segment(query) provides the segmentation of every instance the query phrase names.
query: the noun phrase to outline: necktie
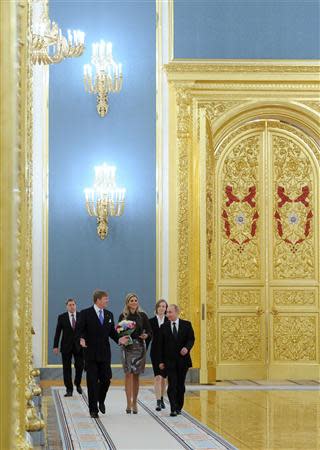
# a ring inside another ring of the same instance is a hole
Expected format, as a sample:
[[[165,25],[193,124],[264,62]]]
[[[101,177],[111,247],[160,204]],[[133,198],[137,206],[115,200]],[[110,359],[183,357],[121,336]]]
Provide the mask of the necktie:
[[[75,330],[76,323],[75,319],[74,314],[71,314],[71,321],[73,330]]]
[[[104,316],[103,311],[101,308],[99,311],[99,319],[102,326],[104,322]]]
[[[177,327],[176,329],[176,324],[177,323],[173,322],[173,335],[176,340],[178,336]]]

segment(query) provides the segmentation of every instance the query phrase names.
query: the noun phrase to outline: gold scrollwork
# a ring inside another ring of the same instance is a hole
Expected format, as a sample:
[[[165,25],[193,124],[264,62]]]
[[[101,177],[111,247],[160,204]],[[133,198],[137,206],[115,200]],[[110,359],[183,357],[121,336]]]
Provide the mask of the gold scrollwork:
[[[317,334],[316,325],[317,324],[315,316],[290,316],[278,315],[273,322],[273,345],[274,361],[316,361]]]
[[[221,305],[224,306],[230,305],[231,306],[237,305],[246,306],[253,306],[260,305],[261,301],[260,296],[260,290],[252,290],[226,289],[221,292]]]
[[[273,294],[274,303],[279,306],[293,306],[297,305],[303,306],[307,305],[309,306],[316,305],[316,292],[314,291],[298,289],[300,290],[282,290],[276,289]]]
[[[225,316],[221,318],[221,361],[261,361],[262,357],[261,345],[262,339],[261,320],[259,316]]]
[[[190,144],[191,110],[191,97],[187,90],[181,88],[176,91],[177,110],[177,131],[178,161],[178,174],[177,181],[179,186],[178,191],[178,247],[179,251],[178,260],[178,302],[181,309],[182,316],[189,311],[188,299],[190,298],[189,273],[189,237],[190,223],[189,210],[187,206],[189,202],[189,186],[187,173],[189,166]]]

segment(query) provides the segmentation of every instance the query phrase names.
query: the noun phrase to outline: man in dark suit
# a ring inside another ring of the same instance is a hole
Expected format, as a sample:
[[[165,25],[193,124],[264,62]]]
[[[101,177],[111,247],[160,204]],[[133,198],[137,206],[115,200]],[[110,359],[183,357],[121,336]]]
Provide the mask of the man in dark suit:
[[[94,418],[99,418],[98,411],[105,414],[105,400],[112,376],[111,367],[111,354],[109,336],[117,343],[124,344],[128,341],[128,336],[120,338],[115,330],[113,314],[109,311],[105,309],[109,300],[107,292],[96,290],[93,294],[93,306],[81,311],[80,320],[80,344],[84,349],[84,356],[86,364],[89,405],[90,416]]]
[[[161,363],[159,365],[160,369],[166,369],[168,380],[168,387],[167,391],[170,403],[171,411],[170,416],[176,416],[181,413],[184,404],[185,382],[187,371],[192,365],[190,353],[195,341],[194,332],[190,322],[179,318],[179,309],[177,305],[169,305],[167,309],[167,317],[169,320],[162,325],[160,329],[159,350]]]
[[[79,314],[76,310],[76,301],[73,299],[68,299],[66,303],[67,312],[64,313],[58,316],[58,318],[54,340],[53,352],[58,355],[59,349],[59,341],[62,332],[62,336],[60,350],[62,355],[63,371],[64,382],[66,389],[66,397],[72,396],[73,392],[72,375],[71,362],[72,364],[72,357],[74,358],[75,374],[75,378],[74,383],[78,392],[82,394],[81,381],[84,363],[82,349],[80,346],[78,332],[79,334]]]

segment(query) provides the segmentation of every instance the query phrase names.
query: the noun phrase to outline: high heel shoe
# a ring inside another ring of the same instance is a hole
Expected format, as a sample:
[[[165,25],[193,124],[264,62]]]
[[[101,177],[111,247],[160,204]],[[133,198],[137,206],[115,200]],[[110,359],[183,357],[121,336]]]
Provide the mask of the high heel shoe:
[[[126,412],[127,414],[131,414],[131,409],[130,408],[126,408]]]
[[[134,414],[138,414],[138,412],[137,405],[133,405],[135,406],[132,406],[132,413]]]

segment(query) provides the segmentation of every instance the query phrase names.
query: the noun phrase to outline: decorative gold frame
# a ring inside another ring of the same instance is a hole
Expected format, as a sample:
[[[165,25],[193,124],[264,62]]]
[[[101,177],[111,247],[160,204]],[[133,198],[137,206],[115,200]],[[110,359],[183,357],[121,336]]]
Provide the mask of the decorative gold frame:
[[[169,83],[169,120],[171,125],[169,141],[170,164],[170,239],[169,296],[171,301],[176,300],[181,307],[183,316],[193,321],[196,333],[196,343],[193,353],[194,366],[200,369],[200,379],[203,383],[215,381],[215,355],[216,351],[214,313],[213,307],[209,300],[208,286],[211,282],[209,275],[207,254],[208,250],[202,243],[207,242],[206,203],[206,185],[201,181],[206,179],[206,167],[214,162],[207,160],[206,146],[214,148],[216,143],[230,130],[251,119],[276,116],[304,128],[319,141],[320,98],[319,94],[320,82],[319,61],[228,60],[210,60],[206,61],[174,60],[165,67]],[[206,127],[210,127],[214,142],[206,142]]]

